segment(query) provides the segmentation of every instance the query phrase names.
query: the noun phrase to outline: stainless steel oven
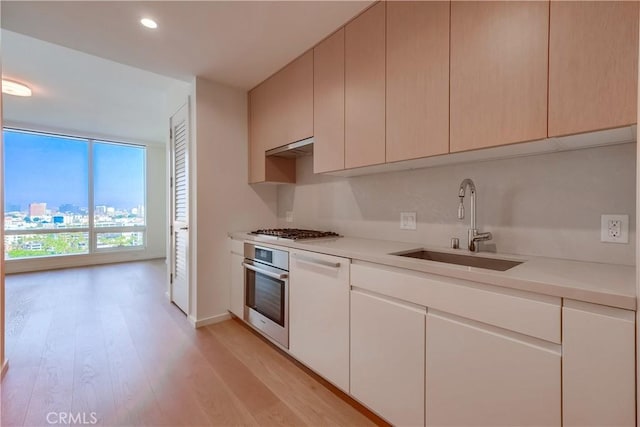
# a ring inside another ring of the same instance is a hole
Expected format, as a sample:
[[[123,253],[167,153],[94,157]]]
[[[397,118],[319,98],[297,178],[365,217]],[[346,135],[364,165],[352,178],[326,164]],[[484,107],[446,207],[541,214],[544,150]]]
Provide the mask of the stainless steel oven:
[[[289,346],[289,321],[288,298],[289,256],[288,252],[249,243],[244,244],[245,294],[244,320],[258,329],[286,348]]]

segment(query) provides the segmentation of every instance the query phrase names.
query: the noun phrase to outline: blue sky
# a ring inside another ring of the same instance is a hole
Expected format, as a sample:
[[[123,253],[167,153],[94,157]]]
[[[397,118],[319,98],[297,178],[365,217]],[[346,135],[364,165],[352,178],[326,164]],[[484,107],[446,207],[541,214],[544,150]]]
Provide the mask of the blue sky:
[[[82,207],[88,207],[88,142],[85,140],[4,130],[5,170],[5,206],[18,205],[25,211],[31,202],[46,202],[49,207],[54,208],[67,203]],[[94,143],[94,160],[95,204],[128,209],[144,204],[144,149],[132,146]]]

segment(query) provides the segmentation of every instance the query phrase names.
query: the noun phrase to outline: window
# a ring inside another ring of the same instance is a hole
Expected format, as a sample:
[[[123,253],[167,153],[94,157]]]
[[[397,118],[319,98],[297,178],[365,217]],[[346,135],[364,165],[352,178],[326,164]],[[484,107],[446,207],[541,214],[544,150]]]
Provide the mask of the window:
[[[9,129],[3,131],[5,155],[5,260],[33,257],[85,254],[115,250],[144,248],[146,235],[145,202],[146,148],[139,146]]]

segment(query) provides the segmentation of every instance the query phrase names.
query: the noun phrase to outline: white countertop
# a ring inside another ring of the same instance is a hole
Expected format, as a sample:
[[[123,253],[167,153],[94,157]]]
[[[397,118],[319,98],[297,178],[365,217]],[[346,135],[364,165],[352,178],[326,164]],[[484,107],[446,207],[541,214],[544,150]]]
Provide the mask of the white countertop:
[[[305,250],[390,266],[494,285],[632,310],[636,310],[636,301],[635,266],[630,266],[503,254],[481,253],[477,255],[525,262],[506,271],[497,271],[404,257],[389,254],[424,249],[468,255],[469,251],[425,246],[419,244],[347,237],[297,241],[252,235],[246,232],[228,233],[232,239],[267,243],[273,245]]]

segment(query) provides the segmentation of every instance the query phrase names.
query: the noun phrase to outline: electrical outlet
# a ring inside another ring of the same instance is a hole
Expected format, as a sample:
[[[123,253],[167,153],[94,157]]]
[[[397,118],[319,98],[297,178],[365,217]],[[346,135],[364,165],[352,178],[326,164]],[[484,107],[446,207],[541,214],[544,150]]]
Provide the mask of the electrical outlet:
[[[601,242],[622,243],[628,243],[629,241],[628,231],[629,223],[629,215],[620,215],[617,214],[613,215],[601,215]]]
[[[401,212],[400,215],[400,229],[409,230],[416,230],[417,226],[416,219],[416,213],[414,212]]]
[[[294,212],[292,211],[286,211],[286,222],[290,223],[294,221]]]

